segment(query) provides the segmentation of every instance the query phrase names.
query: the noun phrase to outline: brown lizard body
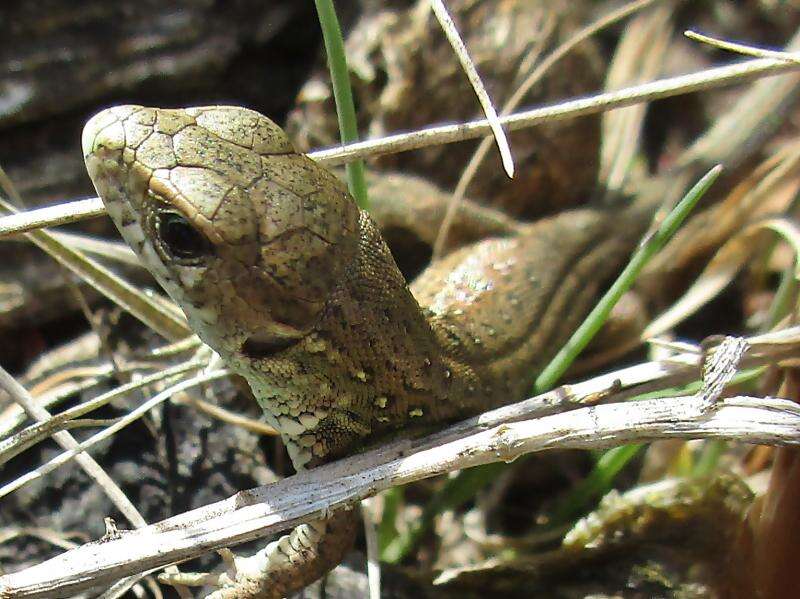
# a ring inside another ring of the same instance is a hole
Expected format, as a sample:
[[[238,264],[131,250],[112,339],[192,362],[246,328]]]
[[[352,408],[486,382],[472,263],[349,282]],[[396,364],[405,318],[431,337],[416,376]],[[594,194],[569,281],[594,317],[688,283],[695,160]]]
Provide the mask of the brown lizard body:
[[[281,129],[265,117],[243,108],[217,107],[169,110],[124,106],[101,112],[85,126],[83,144],[88,171],[115,224],[148,268],[186,314],[191,326],[251,387],[269,422],[279,430],[297,469],[311,467],[377,443],[389,436],[405,435],[524,398],[536,373],[567,338],[594,302],[601,285],[618,270],[646,227],[648,211],[637,207],[620,210],[585,208],[523,226],[515,236],[483,240],[455,251],[426,269],[409,289],[370,215],[359,210],[340,181],[325,169],[295,151]],[[356,529],[351,511],[301,526],[260,553],[258,564],[242,560],[237,578],[213,596],[222,597],[280,597],[311,582],[340,561]]]

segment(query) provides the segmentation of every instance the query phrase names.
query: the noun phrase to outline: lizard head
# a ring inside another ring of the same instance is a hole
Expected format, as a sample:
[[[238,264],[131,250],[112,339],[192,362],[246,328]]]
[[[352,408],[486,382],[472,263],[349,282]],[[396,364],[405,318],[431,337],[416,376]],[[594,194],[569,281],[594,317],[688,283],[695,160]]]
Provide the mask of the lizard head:
[[[140,259],[183,310],[198,335],[225,358],[270,354],[288,348],[312,331],[329,297],[354,259],[358,240],[358,209],[340,182],[325,169],[296,152],[283,131],[268,118],[245,108],[219,106],[173,110],[121,105],[101,112],[88,121],[83,131],[82,144],[88,172],[114,223]]]

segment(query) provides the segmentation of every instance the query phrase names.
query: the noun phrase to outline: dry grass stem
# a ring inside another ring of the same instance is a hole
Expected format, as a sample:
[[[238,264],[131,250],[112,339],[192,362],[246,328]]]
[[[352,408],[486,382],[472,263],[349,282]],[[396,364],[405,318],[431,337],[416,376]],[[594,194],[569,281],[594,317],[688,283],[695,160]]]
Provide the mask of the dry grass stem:
[[[777,59],[757,59],[736,64],[708,69],[694,73],[662,79],[648,83],[546,106],[499,117],[501,124],[511,130],[527,128],[541,123],[567,119],[696,91],[744,82],[750,79],[783,74],[799,70],[800,65]],[[423,148],[430,145],[452,143],[489,135],[491,131],[488,120],[483,119],[456,124],[430,127],[416,131],[310,152],[308,156],[326,166],[336,166],[360,159]],[[104,211],[100,198],[81,200],[80,210],[73,208],[69,202],[58,205],[66,207],[65,214],[59,214],[58,224],[65,224],[96,216]],[[29,230],[41,226],[50,226],[51,222],[37,216],[38,210],[31,210],[23,223],[16,221],[14,226],[9,226],[5,217],[0,218],[0,237]]]
[[[452,18],[448,12],[443,0],[429,0],[432,9],[459,61],[479,101],[490,127],[499,151],[504,169],[509,178],[513,178],[514,172],[514,164],[507,138],[498,119],[497,113],[486,89]]]

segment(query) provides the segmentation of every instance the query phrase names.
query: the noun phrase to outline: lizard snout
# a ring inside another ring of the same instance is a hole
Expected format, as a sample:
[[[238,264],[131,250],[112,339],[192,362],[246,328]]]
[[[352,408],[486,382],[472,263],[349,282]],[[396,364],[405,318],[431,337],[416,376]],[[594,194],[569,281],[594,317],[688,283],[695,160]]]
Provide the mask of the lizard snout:
[[[126,144],[126,136],[122,121],[142,107],[131,105],[127,105],[104,110],[96,114],[85,124],[82,134],[82,147],[84,158],[88,159],[93,156],[100,158],[107,158],[109,153],[122,151]]]

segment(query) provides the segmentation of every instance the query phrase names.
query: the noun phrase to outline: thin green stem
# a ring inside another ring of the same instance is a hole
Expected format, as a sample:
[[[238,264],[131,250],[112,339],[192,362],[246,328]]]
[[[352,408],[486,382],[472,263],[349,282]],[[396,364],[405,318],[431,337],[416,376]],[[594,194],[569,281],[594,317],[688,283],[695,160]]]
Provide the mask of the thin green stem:
[[[404,501],[404,487],[394,487],[386,491],[382,494],[383,502],[383,511],[381,520],[377,527],[379,551],[382,561],[391,561],[384,557],[387,548],[398,538],[399,534],[396,524],[397,515]]]
[[[766,319],[765,330],[769,330],[776,326],[780,320],[794,309],[794,304],[798,289],[798,282],[795,275],[796,271],[795,264],[785,268],[781,276],[780,282],[770,307],[768,315]]]
[[[718,440],[710,440],[706,441],[698,459],[693,468],[692,474],[696,477],[710,476],[717,468],[720,460],[728,446],[727,441],[716,439]]]
[[[332,0],[315,0],[327,55],[342,142],[346,144],[359,140],[358,129],[346,58],[341,30]],[[346,169],[349,189],[361,209],[368,209],[367,187],[364,172],[364,164],[362,160],[347,164]]]
[[[432,528],[435,517],[447,510],[457,509],[472,499],[478,492],[496,479],[500,472],[505,469],[506,464],[500,463],[491,463],[461,471],[447,481],[445,485],[428,501],[421,515],[402,533],[398,535],[383,547],[381,553],[381,560],[388,563],[398,563],[413,550],[426,533]]]
[[[656,232],[639,247],[624,270],[580,326],[538,377],[535,383],[535,393],[540,393],[553,387],[579,354],[597,333],[608,317],[613,307],[619,299],[632,285],[638,275],[646,264],[666,243],[682,223],[692,209],[719,175],[722,167],[717,165],[701,178],[666,217]]]

